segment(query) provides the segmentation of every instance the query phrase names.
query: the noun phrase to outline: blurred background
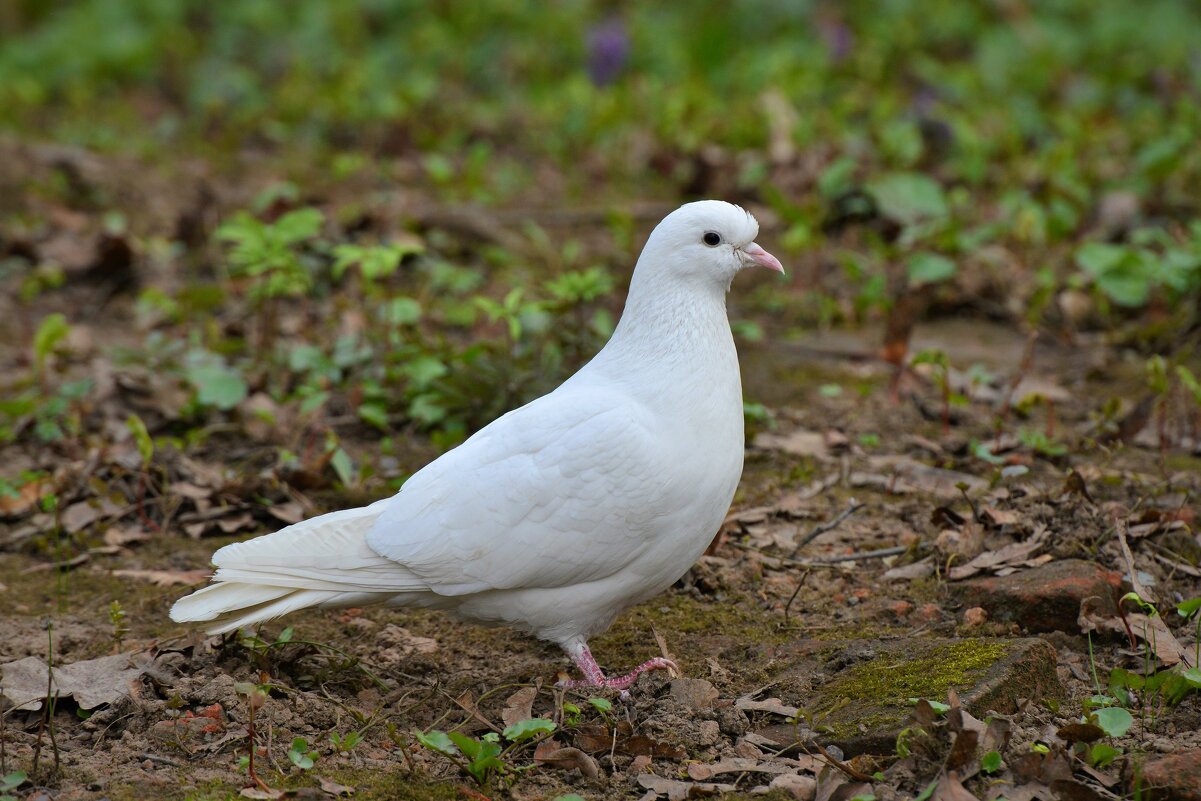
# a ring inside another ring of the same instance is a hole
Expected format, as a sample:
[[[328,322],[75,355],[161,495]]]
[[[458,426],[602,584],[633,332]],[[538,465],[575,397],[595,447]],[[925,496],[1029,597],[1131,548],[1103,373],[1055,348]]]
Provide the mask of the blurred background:
[[[184,0],[83,0],[66,4],[10,0],[0,7],[0,273],[9,393],[2,438],[68,447],[69,433],[97,430],[107,396],[139,397],[151,431],[178,435],[220,422],[349,419],[381,432],[418,432],[444,448],[503,410],[545,391],[594,352],[612,328],[630,266],[650,225],[681,201],[713,196],[745,204],[761,218],[764,242],[790,267],[787,281],[748,275],[731,299],[736,334],[751,353],[770,339],[776,365],[820,339],[831,351],[891,364],[894,399],[912,359],[914,326],[935,319],[973,320],[972,334],[955,327],[923,359],[940,369],[948,341],[1021,354],[1032,331],[1069,345],[1094,335],[1138,349],[1133,372],[1173,375],[1174,360],[1194,344],[1201,290],[1201,224],[1197,223],[1201,114],[1201,9],[1189,2],[1001,1],[611,3],[191,2]],[[751,361],[748,413],[762,422],[770,413],[761,402],[797,401],[803,386]],[[119,380],[91,375],[93,357],[115,362]],[[113,426],[127,417],[121,404],[108,414]],[[47,376],[64,372],[65,395]]]
[[[716,647],[704,631],[732,639],[721,689],[735,698],[779,668],[770,643],[850,624],[857,638],[887,622],[957,636],[958,612],[941,609],[941,571],[992,548],[1044,548],[1058,560],[1083,558],[1133,575],[1132,557],[1117,550],[1111,513],[1128,507],[1141,564],[1173,603],[1197,596],[1201,551],[1193,532],[1201,457],[1201,5],[1183,0],[744,0],[740,2],[407,2],[403,0],[0,0],[0,663],[34,656],[72,661],[184,640],[165,614],[171,600],[205,579],[214,547],[394,492],[412,472],[500,414],[553,388],[601,347],[619,316],[631,268],[652,225],[681,203],[709,196],[743,204],[760,220],[760,241],[789,272],[739,275],[727,304],[742,361],[749,449],[735,515],[684,585],[626,617],[596,651],[617,664],[637,664],[655,621],[698,671]],[[309,698],[336,680],[334,703],[380,709],[346,668],[360,658],[400,688],[414,679],[483,696],[549,672],[554,655],[519,637],[371,610],[297,617],[312,648],[328,638],[339,657],[275,671]],[[104,797],[153,797],[191,774],[147,759],[145,737],[187,705],[165,689],[128,728],[116,702],[89,724],[70,707],[57,718],[66,758],[136,789]],[[291,634],[270,642],[252,634],[213,650],[190,638],[189,683],[254,679]],[[858,517],[809,548],[823,557],[882,547],[915,583],[885,586],[882,563],[797,578],[800,520],[836,526],[859,508]],[[1072,648],[1078,698],[1102,691],[1070,603],[1059,675]],[[461,714],[431,694],[383,717],[401,733]],[[39,716],[8,716],[18,767],[49,783],[30,751]],[[375,728],[380,768],[339,776],[366,789],[391,778],[400,756]],[[242,709],[236,692],[191,691],[179,680],[192,711]],[[192,754],[226,788],[244,781],[230,750],[200,758]],[[441,651],[380,649],[395,619]],[[324,742],[337,721],[308,717],[291,731]],[[1116,638],[1097,659],[1141,670]],[[1196,711],[1167,724],[1173,739],[1198,730]],[[1158,734],[1137,747],[1166,751]]]

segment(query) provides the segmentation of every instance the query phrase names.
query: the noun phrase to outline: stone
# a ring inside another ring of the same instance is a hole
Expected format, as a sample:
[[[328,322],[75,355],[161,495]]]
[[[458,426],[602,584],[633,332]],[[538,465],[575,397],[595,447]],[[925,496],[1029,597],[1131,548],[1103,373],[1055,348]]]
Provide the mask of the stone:
[[[1062,559],[1035,568],[1001,576],[978,577],[947,585],[950,595],[963,606],[983,608],[992,620],[1004,623],[1015,622],[1030,632],[1065,631],[1074,633],[1079,631],[1078,619],[1081,603],[1085,598],[1096,596],[1102,599],[1097,611],[1104,615],[1116,614],[1116,598],[1120,596],[1122,583],[1121,575],[1084,560]]]
[[[972,627],[983,625],[988,619],[988,615],[987,611],[980,607],[972,607],[965,610],[963,617],[964,625]]]
[[[770,789],[782,789],[797,801],[813,801],[816,796],[817,783],[815,778],[793,774],[782,774],[775,777],[769,785]]]
[[[1006,714],[1015,712],[1021,699],[1038,700],[1062,697],[1064,691],[1057,672],[1057,653],[1050,644],[1035,638],[1004,639],[979,637],[955,639],[921,637],[892,640],[802,641],[795,644],[793,666],[775,678],[773,693],[804,711],[806,720],[819,725],[815,741],[840,748],[848,755],[894,753],[897,733],[908,723],[913,697],[946,702],[949,691],[955,690],[967,710],[981,719],[991,712]],[[757,729],[755,734],[782,748],[797,742],[797,728],[791,724],[777,722]],[[790,698],[788,687],[797,688]]]
[[[1147,760],[1133,775],[1131,790],[1136,798],[1142,798],[1148,801],[1201,801],[1201,749],[1191,749]]]
[[[670,686],[670,697],[693,710],[708,709],[713,708],[719,697],[719,693],[711,682],[697,678],[678,678],[671,681]]]

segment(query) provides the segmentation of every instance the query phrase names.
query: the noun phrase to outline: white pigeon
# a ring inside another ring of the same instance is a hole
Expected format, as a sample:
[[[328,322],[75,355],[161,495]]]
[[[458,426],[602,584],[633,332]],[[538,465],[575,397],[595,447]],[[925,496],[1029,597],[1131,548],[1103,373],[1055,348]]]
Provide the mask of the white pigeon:
[[[624,676],[605,678],[586,641],[609,627],[619,613],[667,589],[699,558],[721,525],[741,477],[744,448],[743,403],[738,359],[725,308],[725,297],[736,273],[755,264],[783,273],[780,262],[754,242],[759,224],[741,208],[721,201],[699,201],[674,210],[652,232],[634,270],[625,309],[611,339],[591,361],[552,392],[496,420],[412,476],[397,494],[364,507],[329,513],[215,552],[213,583],[173,604],[172,620],[206,622],[210,633],[226,632],[307,607],[339,607],[375,604],[437,608],[474,622],[506,625],[560,645],[585,677],[566,686],[603,686],[625,691],[643,671],[676,667],[664,657],[650,660]]]

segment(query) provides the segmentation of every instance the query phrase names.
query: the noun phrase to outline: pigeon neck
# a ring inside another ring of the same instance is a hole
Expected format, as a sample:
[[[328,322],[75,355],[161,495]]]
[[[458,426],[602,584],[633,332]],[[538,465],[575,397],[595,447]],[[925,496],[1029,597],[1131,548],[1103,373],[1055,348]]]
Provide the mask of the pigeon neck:
[[[679,367],[693,374],[705,366],[719,367],[726,362],[738,363],[726,313],[725,287],[714,285],[698,286],[682,281],[655,280],[636,271],[632,280],[625,308],[611,339],[602,352],[606,361],[619,364],[623,371],[641,372],[647,370],[659,373]]]

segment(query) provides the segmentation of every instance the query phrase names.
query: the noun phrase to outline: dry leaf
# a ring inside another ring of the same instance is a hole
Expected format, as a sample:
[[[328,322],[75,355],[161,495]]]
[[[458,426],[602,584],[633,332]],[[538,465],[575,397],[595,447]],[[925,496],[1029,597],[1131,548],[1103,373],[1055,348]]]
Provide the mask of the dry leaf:
[[[828,455],[829,450],[826,437],[822,433],[800,429],[785,435],[781,435],[765,432],[756,435],[753,441],[753,447],[763,450],[773,450],[799,456],[822,458]]]
[[[341,784],[331,779],[319,776],[315,776],[319,783],[322,791],[335,796],[352,795],[355,793],[355,788],[351,786]]]
[[[537,695],[537,689],[533,687],[523,687],[511,695],[506,701],[501,713],[501,718],[506,727],[532,717],[532,707]]]
[[[260,799],[270,801],[276,801],[285,797],[285,791],[272,789],[266,790],[256,787],[249,787],[240,789],[239,796],[250,799]]]
[[[536,748],[534,754],[534,759],[536,763],[563,770],[569,770],[578,769],[583,776],[590,779],[597,778],[599,774],[599,768],[595,760],[579,748],[565,747],[553,740],[547,740],[540,743]]]
[[[80,709],[91,709],[102,704],[111,704],[122,696],[128,695],[130,683],[152,668],[151,656],[144,652],[131,652],[92,659],[56,667],[51,671],[52,689],[60,697],[73,696]],[[15,709],[39,710],[46,695],[48,680],[46,663],[38,657],[28,657],[1,666],[4,675],[0,679],[0,697],[6,698]]]
[[[965,579],[985,570],[994,570],[1027,562],[1035,552],[1042,548],[1048,539],[1049,531],[1047,526],[1039,525],[1026,540],[1010,544],[993,551],[987,551],[977,556],[964,565],[952,568],[949,572],[949,578],[953,580]]]
[[[774,713],[789,718],[796,718],[800,711],[798,707],[783,704],[780,698],[770,698],[757,701],[743,696],[735,701],[735,708],[744,711],[756,711]]]
[[[161,587],[167,587],[177,585],[188,586],[203,583],[211,577],[213,571],[209,568],[183,571],[124,569],[112,571],[112,575],[118,577],[125,577],[149,581]]]
[[[941,778],[931,797],[931,801],[978,801],[974,795],[964,788],[956,771],[952,770]]]
[[[650,774],[642,774],[637,777],[638,784],[660,796],[665,796],[671,801],[681,801],[695,794],[708,795],[733,791],[737,788],[731,784],[705,783],[698,783],[669,779]]]

